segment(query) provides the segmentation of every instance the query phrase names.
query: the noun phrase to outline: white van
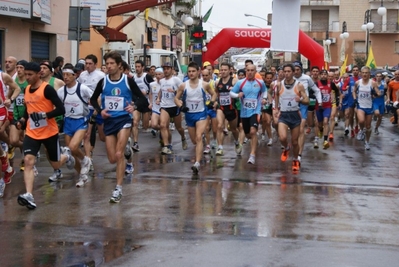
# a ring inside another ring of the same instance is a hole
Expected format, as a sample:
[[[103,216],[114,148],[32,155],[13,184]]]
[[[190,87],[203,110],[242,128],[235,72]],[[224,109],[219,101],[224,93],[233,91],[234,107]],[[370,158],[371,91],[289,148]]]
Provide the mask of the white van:
[[[165,50],[159,49],[155,49],[151,48],[146,50],[146,59],[144,59],[144,54],[143,49],[134,49],[133,51],[134,57],[134,61],[141,60],[145,62],[145,66],[149,67],[153,65],[157,67],[161,67],[165,62],[171,62],[178,77],[182,80],[184,76],[183,71],[182,73],[181,67],[176,54],[174,51]]]

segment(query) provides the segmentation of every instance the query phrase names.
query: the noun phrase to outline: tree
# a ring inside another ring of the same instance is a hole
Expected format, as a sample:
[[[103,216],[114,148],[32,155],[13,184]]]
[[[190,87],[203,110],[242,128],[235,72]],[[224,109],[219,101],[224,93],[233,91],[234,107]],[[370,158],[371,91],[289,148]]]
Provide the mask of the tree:
[[[366,65],[366,59],[362,56],[355,56],[354,59],[355,65],[359,66],[359,68],[360,68]]]

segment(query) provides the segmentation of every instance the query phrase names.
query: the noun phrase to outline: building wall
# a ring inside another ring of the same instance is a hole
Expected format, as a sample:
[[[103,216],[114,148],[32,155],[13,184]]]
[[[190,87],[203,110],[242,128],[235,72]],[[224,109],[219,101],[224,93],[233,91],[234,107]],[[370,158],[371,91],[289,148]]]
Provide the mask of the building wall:
[[[302,1],[301,12],[301,26],[305,27],[303,21],[311,21],[311,10],[320,9],[330,9],[329,21],[330,25],[329,38],[336,38],[336,43],[331,44],[330,48],[332,57],[332,61],[330,65],[337,66],[341,66],[340,54],[341,44],[345,41],[345,50],[348,55],[348,64],[355,64],[355,57],[366,57],[366,53],[358,53],[354,51],[354,41],[362,41],[365,43],[366,37],[366,33],[360,29],[364,22],[365,12],[368,8],[377,9],[382,2],[378,1],[371,2],[368,0],[340,0],[339,5],[335,6],[317,5],[317,1],[309,1],[315,6],[307,6],[308,1]],[[395,41],[399,41],[399,32],[393,33],[374,33],[371,31],[369,36],[371,45],[375,58],[378,67],[383,67],[387,64],[393,66],[399,63],[399,56],[395,51]],[[318,32],[304,31],[310,36],[320,42],[325,39],[325,32]],[[347,30],[349,33],[349,38],[345,40],[338,38],[342,30],[342,24],[345,20],[347,24]],[[399,2],[384,1],[384,6],[389,9],[397,9],[399,6]],[[382,21],[382,17],[378,15],[371,19],[378,22]],[[336,21],[339,23],[334,23]]]
[[[71,43],[68,39],[67,35],[68,31],[68,12],[64,11],[69,9],[70,3],[69,1],[61,1],[51,0],[51,25],[46,24],[32,20],[0,15],[0,28],[3,32],[4,42],[3,40],[4,48],[2,52],[3,58],[9,56],[14,56],[19,59],[31,60],[31,51],[30,47],[31,39],[31,32],[35,31],[48,33],[56,35],[56,50],[49,56],[51,56],[50,60],[54,60],[56,56],[63,56],[67,63],[71,58]]]

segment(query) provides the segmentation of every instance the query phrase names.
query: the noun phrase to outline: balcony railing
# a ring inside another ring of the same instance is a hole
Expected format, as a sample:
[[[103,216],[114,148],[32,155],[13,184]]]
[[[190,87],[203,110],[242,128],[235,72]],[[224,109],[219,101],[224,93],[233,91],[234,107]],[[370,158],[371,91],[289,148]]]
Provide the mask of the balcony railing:
[[[311,32],[309,31],[318,32],[325,32],[327,29],[328,27],[328,31],[333,32],[339,32],[340,30],[340,26],[339,21],[334,21],[330,24],[329,25],[323,24],[319,24],[315,23],[313,24],[309,21],[300,21],[300,29],[305,32]]]
[[[340,0],[301,0],[300,2],[301,6],[339,6],[340,4]]]
[[[399,24],[398,22],[386,23],[374,22],[374,27],[371,31],[370,29],[370,33],[376,33],[382,34],[386,33],[388,34],[395,33],[399,33]]]

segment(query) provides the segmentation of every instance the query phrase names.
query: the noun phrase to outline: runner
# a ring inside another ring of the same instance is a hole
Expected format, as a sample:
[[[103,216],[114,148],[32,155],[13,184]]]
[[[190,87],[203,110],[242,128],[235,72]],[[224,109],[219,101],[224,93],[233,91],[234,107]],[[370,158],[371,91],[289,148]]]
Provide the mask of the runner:
[[[316,114],[319,125],[320,131],[322,132],[324,139],[323,146],[324,150],[329,148],[328,136],[329,130],[329,121],[331,114],[333,100],[335,102],[334,96],[336,95],[331,92],[337,92],[338,90],[335,85],[332,81],[328,80],[328,72],[325,70],[321,70],[320,75],[320,79],[317,83],[318,88],[320,89],[322,96],[322,103],[319,104],[319,108],[317,109]],[[320,110],[320,106],[322,107]]]
[[[378,129],[381,124],[382,120],[382,117],[385,112],[385,99],[384,101],[385,96],[385,92],[387,88],[387,84],[383,81],[383,77],[382,73],[377,73],[375,76],[377,85],[380,92],[380,96],[378,97],[373,98],[373,106],[374,114],[377,118],[376,124],[375,127],[374,132],[377,136],[379,134],[379,130]]]
[[[128,78],[123,72],[121,67],[122,63],[121,55],[117,51],[112,51],[104,55],[105,62],[109,73],[104,78],[99,81],[91,98],[90,102],[95,109],[104,119],[104,130],[106,147],[108,159],[111,164],[116,164],[116,187],[110,199],[110,203],[119,203],[122,197],[122,186],[125,169],[125,158],[131,158],[133,154],[131,148],[128,144],[128,140],[132,126],[132,114],[135,108],[132,104],[133,94],[137,100],[135,104],[141,107],[148,106],[148,101],[142,93],[137,85],[132,78]],[[101,94],[101,108],[97,101]]]
[[[362,78],[356,82],[354,87],[353,96],[354,102],[357,107],[357,115],[360,129],[357,135],[357,140],[365,140],[364,145],[366,150],[369,150],[370,148],[369,142],[372,129],[371,130],[371,125],[373,113],[373,96],[381,96],[380,91],[376,82],[370,79],[370,67],[364,66],[361,70]]]
[[[87,133],[84,139],[84,147],[85,155],[91,159],[90,170],[94,171],[93,163],[91,157],[95,146],[96,136],[96,129],[97,129],[100,141],[105,141],[105,137],[103,129],[103,119],[101,115],[94,111],[94,108],[89,104],[89,111],[90,109],[89,117],[90,119]],[[85,71],[82,72],[77,80],[80,83],[85,85],[94,91],[98,83],[105,75],[105,73],[97,69],[98,60],[96,56],[92,54],[90,54],[85,57],[84,61],[85,65]]]
[[[140,151],[138,143],[138,137],[140,118],[142,122],[142,128],[146,131],[149,127],[149,123],[151,111],[148,106],[143,108],[143,110],[139,109],[136,109],[133,114],[133,118],[134,122],[132,131],[133,141],[133,149],[135,153]],[[141,60],[137,60],[135,63],[135,72],[134,79],[136,83],[144,95],[148,98],[150,90],[150,84],[154,81],[151,76],[144,72],[144,62]]]
[[[246,78],[237,82],[234,86],[230,92],[230,96],[234,98],[239,98],[241,102],[241,112],[240,110],[241,120],[244,132],[247,138],[251,140],[251,150],[249,158],[247,163],[251,164],[255,164],[256,152],[258,144],[258,139],[257,134],[261,112],[261,105],[265,105],[268,101],[262,98],[265,93],[267,93],[265,83],[261,80],[255,78],[256,70],[256,66],[250,63],[246,68]],[[270,77],[270,83],[272,78]]]
[[[320,91],[310,77],[309,75],[303,74],[303,69],[301,61],[295,61],[293,65],[295,69],[294,78],[300,82],[303,86],[309,99],[310,91],[311,89],[318,103],[322,103],[322,100]],[[305,142],[305,126],[308,114],[308,104],[299,103],[301,114],[301,121],[299,133],[299,155],[298,160],[301,161],[303,151]]]
[[[162,68],[157,68],[155,71],[155,78],[156,80],[150,83],[150,88],[149,99],[150,103],[151,103],[149,107],[152,111],[151,120],[151,126],[153,130],[153,136],[156,137],[156,131],[160,131],[160,125],[159,121],[160,117],[160,106],[156,104],[158,96],[161,86],[161,81],[164,77],[163,70]]]
[[[67,63],[62,70],[63,74],[63,79],[66,85],[61,89],[57,91],[58,96],[63,103],[65,108],[64,125],[65,141],[65,145],[69,147],[74,158],[78,160],[75,165],[75,170],[80,173],[79,180],[76,184],[77,187],[83,187],[88,180],[88,174],[90,167],[90,158],[84,155],[80,147],[88,128],[88,115],[89,113],[88,102],[93,92],[90,88],[76,81],[76,77],[73,64]],[[50,182],[57,182],[61,175],[57,175],[53,179],[49,179]]]
[[[283,67],[285,78],[279,85],[276,91],[276,96],[275,98],[276,106],[280,106],[278,129],[280,141],[284,148],[281,157],[281,161],[285,162],[288,158],[290,147],[287,140],[288,130],[290,128],[291,138],[291,142],[293,149],[293,156],[292,169],[295,173],[300,170],[299,149],[299,145],[298,141],[300,132],[301,116],[299,104],[307,105],[310,103],[304,87],[299,81],[294,79],[294,74],[295,68],[293,64],[288,64]]]
[[[160,105],[161,109],[160,116],[160,129],[163,142],[163,147],[161,151],[162,155],[172,154],[171,134],[169,129],[169,125],[171,118],[174,118],[174,122],[177,129],[181,137],[183,150],[187,150],[187,141],[181,123],[182,118],[181,117],[180,111],[174,102],[175,94],[182,82],[178,77],[172,75],[172,64],[169,62],[164,62],[162,68],[163,66],[164,76],[166,77],[161,80],[161,88],[158,94],[158,98],[156,104]]]
[[[203,152],[205,154],[210,154],[211,150],[210,130],[211,131],[212,129],[213,137],[213,143],[212,148],[216,147],[215,146],[214,143],[216,142],[217,136],[217,127],[216,110],[212,108],[208,108],[207,111],[207,124],[205,132],[205,138],[206,146]],[[204,69],[203,71],[202,69],[202,77],[203,81],[207,82],[211,88],[214,93],[215,91],[215,81],[212,79],[208,69]],[[207,106],[210,102],[212,96],[206,91],[207,103],[206,102]]]
[[[266,88],[266,90],[263,96],[263,100],[264,99],[266,103],[262,106],[261,111],[262,111],[261,115],[262,123],[262,130],[261,141],[265,141],[265,133],[266,131],[268,137],[268,141],[267,145],[272,147],[273,142],[271,125],[272,117],[272,104],[273,103],[269,102],[268,95],[268,91],[271,90],[271,84],[273,80],[273,73],[271,72],[265,72],[264,78],[263,80],[265,84]]]
[[[230,130],[232,133],[235,140],[235,148],[237,155],[240,155],[242,151],[242,144],[240,144],[238,139],[239,133],[237,127],[237,110],[235,109],[233,101],[230,95],[230,91],[233,87],[237,81],[237,80],[230,76],[230,63],[223,62],[220,67],[221,77],[218,82],[216,86],[216,92],[218,96],[219,109],[217,109],[218,132],[217,134],[218,148],[216,152],[216,156],[222,156],[224,153],[223,148],[225,119],[227,119]]]
[[[190,138],[195,147],[195,162],[191,169],[192,169],[194,174],[198,174],[200,167],[200,162],[203,151],[203,147],[202,136],[205,131],[207,123],[207,118],[206,93],[212,96],[208,107],[212,109],[217,107],[216,95],[208,83],[203,81],[198,78],[200,69],[197,63],[192,62],[188,64],[188,72],[189,80],[179,86],[174,101],[178,108],[183,112],[185,112],[185,118]]]
[[[25,65],[25,75],[29,84],[25,91],[25,102],[26,108],[24,116],[17,122],[18,129],[22,129],[26,128],[26,132],[23,143],[24,159],[25,165],[24,176],[26,193],[18,196],[18,203],[23,206],[27,206],[28,209],[35,209],[36,205],[32,194],[33,190],[34,176],[34,166],[37,154],[42,144],[46,147],[50,164],[55,169],[59,169],[65,162],[69,169],[74,169],[75,161],[68,147],[60,148],[59,141],[59,132],[55,117],[65,114],[65,109],[54,88],[47,83],[41,80],[41,66],[33,61]],[[62,149],[62,155],[59,154]]]

